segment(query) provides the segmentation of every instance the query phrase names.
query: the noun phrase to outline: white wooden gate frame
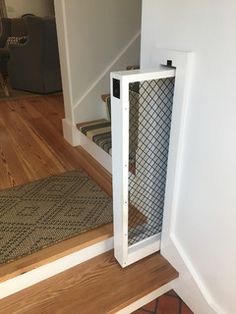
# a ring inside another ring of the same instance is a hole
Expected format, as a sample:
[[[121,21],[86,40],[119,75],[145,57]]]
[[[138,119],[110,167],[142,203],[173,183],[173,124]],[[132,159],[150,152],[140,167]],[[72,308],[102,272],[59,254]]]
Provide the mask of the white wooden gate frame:
[[[123,268],[151,254],[160,250],[161,242],[161,233],[157,234],[130,246],[128,244],[128,187],[129,163],[129,83],[138,82],[175,77],[175,85],[170,140],[170,145],[168,162],[165,204],[164,209],[167,202],[170,207],[174,204],[181,163],[182,151],[182,145],[181,141],[184,126],[182,124],[186,115],[186,102],[185,100],[187,92],[187,71],[190,65],[192,53],[175,51],[163,49],[155,49],[160,62],[154,70],[142,71],[144,70],[124,71],[111,73],[111,85],[112,137],[112,166],[113,188],[113,214],[114,236],[114,245],[115,257]],[[168,211],[167,221],[170,217]],[[167,65],[172,65],[172,67],[167,67]],[[170,224],[168,222],[168,230]],[[118,83],[117,86],[114,82]]]

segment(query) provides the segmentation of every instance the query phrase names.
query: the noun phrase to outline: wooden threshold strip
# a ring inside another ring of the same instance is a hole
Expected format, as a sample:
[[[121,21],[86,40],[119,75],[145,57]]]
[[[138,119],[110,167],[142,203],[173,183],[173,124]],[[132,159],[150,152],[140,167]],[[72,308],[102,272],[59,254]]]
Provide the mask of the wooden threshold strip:
[[[62,241],[49,247],[43,249],[30,255],[26,256],[12,262],[0,266],[0,282],[3,282],[7,280],[15,277],[24,273],[31,271],[36,268],[46,264],[73,253],[81,250],[92,245],[105,240],[113,236],[113,224],[108,224],[90,231],[86,232],[74,237],[67,240]]]
[[[89,313],[104,314],[116,313],[143,297],[156,290],[178,277],[177,272],[158,252],[126,268],[122,269],[115,260],[113,255],[113,251],[109,251],[66,271],[0,301],[0,313],[57,313],[76,313],[85,314]]]

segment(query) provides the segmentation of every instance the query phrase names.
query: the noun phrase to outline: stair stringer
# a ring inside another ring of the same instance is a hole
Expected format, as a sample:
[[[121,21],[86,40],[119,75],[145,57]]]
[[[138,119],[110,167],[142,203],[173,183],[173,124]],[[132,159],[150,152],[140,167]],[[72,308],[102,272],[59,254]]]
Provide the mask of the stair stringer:
[[[111,63],[107,65],[107,66],[103,71],[91,84],[83,95],[77,100],[76,104],[72,107],[74,118],[77,124],[81,122],[95,120],[103,118],[107,118],[107,112],[103,101],[101,101],[101,95],[105,93],[109,93],[110,89],[110,73],[114,71],[120,70],[126,68],[127,64],[139,63],[138,57],[134,55],[136,55],[135,51],[139,51],[140,43],[140,31],[138,31],[123,48],[114,58]]]
[[[128,44],[124,47],[114,59],[94,81],[88,88],[84,94],[79,98],[71,108],[72,114],[70,115],[66,113],[66,118],[62,120],[63,128],[63,133],[64,137],[72,146],[76,146],[81,145],[80,135],[76,128],[76,124],[81,122],[107,118],[107,112],[106,107],[104,103],[101,99],[101,95],[109,91],[109,86],[110,72],[112,71],[119,70],[126,67],[128,64],[139,63],[139,60],[133,60],[134,56],[134,51],[139,51],[140,41],[140,31],[138,31],[131,39]]]

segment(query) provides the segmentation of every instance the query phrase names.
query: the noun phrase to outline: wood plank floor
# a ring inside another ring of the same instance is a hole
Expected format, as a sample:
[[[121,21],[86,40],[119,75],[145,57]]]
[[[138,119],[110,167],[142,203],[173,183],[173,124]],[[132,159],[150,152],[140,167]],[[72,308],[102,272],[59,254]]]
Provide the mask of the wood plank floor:
[[[104,175],[99,173],[100,166],[98,165],[98,170],[94,171],[89,164],[90,160],[87,160],[81,149],[71,147],[64,139],[62,135],[62,120],[64,116],[63,100],[62,95],[35,97],[16,100],[4,101],[0,102],[0,189],[9,188],[18,185],[23,184],[80,167],[84,168],[88,166],[91,176],[97,181],[105,185],[105,190],[111,194],[111,183],[107,184],[106,179],[111,180],[108,173]]]
[[[30,288],[24,290],[0,301],[0,313],[6,314],[19,313],[71,313],[88,314],[92,313],[101,314],[114,313],[164,285],[174,279],[179,275],[174,268],[158,253],[152,255],[124,269],[119,266],[115,260],[113,255],[113,251],[110,251],[81,264],[65,272],[55,276]]]
[[[74,169],[79,167],[78,152],[63,140],[62,133],[61,119],[64,117],[63,100],[60,94],[55,96],[48,96],[29,98],[0,102],[0,189],[6,188],[29,182],[46,177],[50,175],[55,175],[65,171]]]

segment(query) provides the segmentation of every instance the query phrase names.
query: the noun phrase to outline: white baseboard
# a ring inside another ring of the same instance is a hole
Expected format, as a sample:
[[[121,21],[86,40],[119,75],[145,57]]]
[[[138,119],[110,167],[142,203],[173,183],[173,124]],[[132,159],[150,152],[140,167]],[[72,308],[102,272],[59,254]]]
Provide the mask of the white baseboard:
[[[156,252],[160,251],[161,241],[161,233],[157,233],[159,234],[152,236],[137,243],[128,247],[127,261],[121,261],[117,258],[118,261],[122,267],[126,267],[150,255]]]
[[[96,160],[110,173],[112,173],[112,157],[102,149],[86,136],[77,129],[76,125],[65,119],[62,120],[63,128],[63,133],[65,140],[71,144],[73,146],[80,146],[83,148]]]
[[[0,300],[22,290],[58,274],[82,263],[96,256],[104,253],[114,248],[113,237],[110,238],[71,254],[52,262],[25,273],[14,278],[8,280],[4,282],[0,283]]]
[[[213,299],[202,281],[198,276],[191,262],[185,253],[182,247],[179,242],[173,234],[170,235],[169,242],[165,241],[165,246],[162,245],[161,250],[161,254],[176,268],[179,273],[179,278],[174,281],[173,288],[176,292],[191,309],[195,314],[226,314],[224,310],[220,308],[216,302]]]
[[[102,149],[86,136],[78,130],[77,131],[77,135],[79,138],[80,146],[82,147],[96,160],[110,173],[112,173],[112,157]]]
[[[74,124],[68,120],[67,119],[63,119],[62,122],[63,131],[63,135],[66,141],[73,146],[79,146],[80,144],[80,139],[77,133],[78,131],[78,130],[75,124]]]

